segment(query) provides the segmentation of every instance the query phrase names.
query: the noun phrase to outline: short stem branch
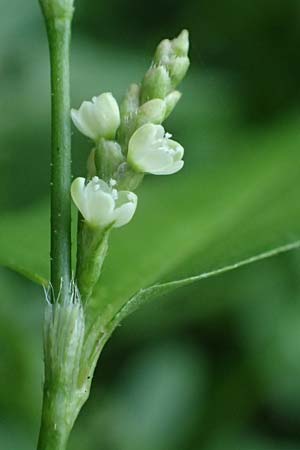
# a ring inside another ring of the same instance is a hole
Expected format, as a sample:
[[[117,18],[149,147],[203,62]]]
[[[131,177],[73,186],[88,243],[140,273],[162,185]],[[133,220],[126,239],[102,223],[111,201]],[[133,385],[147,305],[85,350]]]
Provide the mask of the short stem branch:
[[[84,302],[87,302],[91,295],[99,279],[104,261],[107,254],[108,246],[108,242],[110,231],[109,229],[101,230],[92,227],[88,224],[79,219],[78,228],[77,266],[76,269],[76,282]]]

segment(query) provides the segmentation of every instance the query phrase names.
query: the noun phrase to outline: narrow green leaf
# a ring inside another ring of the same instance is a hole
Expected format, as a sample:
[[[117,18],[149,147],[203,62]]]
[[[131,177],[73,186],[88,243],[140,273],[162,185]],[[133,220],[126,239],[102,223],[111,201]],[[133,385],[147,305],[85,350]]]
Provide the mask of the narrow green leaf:
[[[125,318],[137,310],[142,305],[158,297],[168,294],[176,289],[184,287],[205,279],[222,274],[265,259],[269,258],[300,248],[300,240],[295,242],[285,245],[235,263],[215,270],[186,278],[169,282],[156,284],[147,288],[142,289],[133,296],[118,312],[108,325],[109,330],[113,331]]]

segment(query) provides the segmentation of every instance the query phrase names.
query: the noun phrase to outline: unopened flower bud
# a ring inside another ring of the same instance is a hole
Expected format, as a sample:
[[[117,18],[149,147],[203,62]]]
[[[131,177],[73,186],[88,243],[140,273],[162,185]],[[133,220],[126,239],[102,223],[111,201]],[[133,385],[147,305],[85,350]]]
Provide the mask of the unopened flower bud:
[[[140,87],[136,84],[131,84],[124,97],[122,101],[120,109],[121,115],[121,124],[118,131],[117,136],[118,140],[125,152],[126,152],[129,139],[132,134],[136,128],[136,122],[137,112],[139,107],[140,101]]]
[[[156,175],[165,175],[172,174],[179,171],[183,166],[184,162],[182,160],[184,149],[180,144],[168,138],[171,136],[165,132],[164,128],[160,125],[156,125],[148,123],[139,128],[130,139],[128,149],[128,162],[137,172],[150,173]]]
[[[171,85],[173,89],[181,82],[185,75],[188,69],[189,65],[188,51],[189,49],[189,41],[188,34],[187,30],[183,30],[178,37],[172,40],[164,39],[158,46],[155,53],[154,58],[154,64],[159,66],[161,65],[165,67],[169,73],[171,80]]]
[[[184,29],[181,32],[178,36],[171,41],[172,46],[174,53],[178,56],[187,56],[189,49],[189,35],[188,31]]]
[[[177,104],[180,99],[182,94],[179,91],[175,90],[166,96],[165,100],[166,110],[165,115],[165,119],[169,116]]]
[[[187,56],[189,48],[189,36],[187,30],[182,30],[180,34],[175,38],[173,40],[165,39],[161,41],[157,48],[155,52],[154,59],[154,63],[159,64],[167,65],[171,58]]]
[[[130,115],[135,113],[137,110],[139,106],[140,87],[136,84],[131,84],[128,89],[123,99],[120,107],[121,115],[122,117]]]
[[[142,103],[155,98],[164,99],[166,95],[170,92],[171,86],[171,82],[169,74],[166,68],[162,65],[158,66],[154,66],[150,67],[145,76],[142,83]]]
[[[102,180],[108,181],[115,176],[114,174],[118,167],[125,159],[122,153],[121,146],[115,141],[109,141],[101,138],[95,150],[95,159],[96,173]]]
[[[137,125],[140,126],[147,123],[161,124],[165,118],[166,110],[166,105],[164,100],[160,99],[153,99],[148,101],[141,106],[138,111],[137,120]]]
[[[93,97],[92,101],[84,101],[78,110],[72,109],[71,112],[71,116],[74,124],[78,129],[81,132],[88,137],[96,141],[102,137],[106,139],[114,139],[117,130],[120,124],[120,114],[118,105],[111,93],[104,93],[97,97]]]
[[[190,64],[189,59],[190,58],[182,56],[184,57],[175,57],[177,58],[171,60],[168,65],[168,68],[172,83],[172,87],[174,87],[178,86],[185,76]]]

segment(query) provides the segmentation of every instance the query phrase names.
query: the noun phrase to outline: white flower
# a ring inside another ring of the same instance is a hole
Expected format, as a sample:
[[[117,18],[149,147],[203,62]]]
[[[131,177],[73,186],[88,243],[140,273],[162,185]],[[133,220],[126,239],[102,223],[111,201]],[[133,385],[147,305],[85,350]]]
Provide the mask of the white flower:
[[[91,101],[84,101],[78,110],[72,109],[71,112],[71,116],[74,124],[78,129],[82,133],[95,141],[102,137],[106,139],[114,139],[117,130],[120,124],[120,114],[117,102],[111,93],[103,93],[97,97],[93,97]]]
[[[120,227],[128,223],[132,218],[135,212],[137,204],[137,196],[133,193],[129,191],[118,191],[113,187],[116,183],[111,179],[109,184],[97,177],[93,177],[87,184],[85,178],[79,177],[74,180],[71,186],[71,192],[72,198],[75,204],[80,211],[84,218],[90,225],[101,228],[104,228],[111,225],[114,227]]]
[[[172,136],[165,132],[163,126],[149,123],[137,129],[130,139],[128,146],[128,160],[132,167],[136,169],[139,172],[150,173],[156,175],[165,175],[172,174],[179,171],[183,167],[184,163],[182,159],[184,152],[183,147],[178,143],[168,138]]]

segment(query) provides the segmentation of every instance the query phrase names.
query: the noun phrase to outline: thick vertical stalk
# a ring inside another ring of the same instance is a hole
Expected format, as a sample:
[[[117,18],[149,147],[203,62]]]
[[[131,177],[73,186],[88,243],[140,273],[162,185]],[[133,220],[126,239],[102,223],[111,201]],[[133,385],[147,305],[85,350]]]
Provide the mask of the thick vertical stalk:
[[[69,67],[70,23],[70,19],[66,19],[54,22],[51,32],[52,36],[50,47],[51,61],[52,121],[52,140],[51,193],[51,280],[54,291],[54,295],[58,295],[60,288],[62,297],[69,295],[69,290],[71,274],[71,215],[70,192],[71,170],[71,143],[70,120],[70,90]]]
[[[51,79],[51,117],[52,121],[51,158],[51,282],[53,289],[52,303],[66,304],[71,298],[70,286],[71,274],[71,204],[70,193],[71,171],[71,142],[70,119],[70,88],[69,57],[73,0],[40,0],[45,19],[47,29],[50,53]],[[38,444],[38,450],[65,450],[67,442],[74,420],[74,405],[72,401],[72,391],[71,380],[65,378],[61,382],[61,373],[64,369],[64,362],[59,364],[60,371],[48,382],[54,365],[65,339],[54,339],[45,344],[45,379],[42,418]],[[57,354],[51,360],[51,364],[46,362],[49,358],[48,353],[52,354],[51,344],[58,341]],[[58,329],[64,329],[64,316],[62,316],[62,326]],[[67,348],[66,355],[70,354]],[[68,336],[69,331],[64,334]]]
[[[67,422],[66,411],[63,407],[65,403],[63,392],[59,393],[51,390],[47,390],[46,385],[44,388],[43,408],[42,415],[41,426],[37,450],[66,450],[67,443],[71,429],[71,425]]]
[[[54,297],[58,297],[59,291],[62,298],[69,295],[69,290],[71,274],[71,209],[70,191],[71,173],[71,142],[70,119],[70,89],[69,56],[72,14],[68,12],[51,10],[51,1],[45,3],[50,5],[43,8],[46,20],[50,52],[51,78],[52,141],[51,146],[51,282],[53,287]]]

